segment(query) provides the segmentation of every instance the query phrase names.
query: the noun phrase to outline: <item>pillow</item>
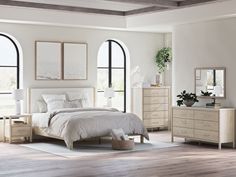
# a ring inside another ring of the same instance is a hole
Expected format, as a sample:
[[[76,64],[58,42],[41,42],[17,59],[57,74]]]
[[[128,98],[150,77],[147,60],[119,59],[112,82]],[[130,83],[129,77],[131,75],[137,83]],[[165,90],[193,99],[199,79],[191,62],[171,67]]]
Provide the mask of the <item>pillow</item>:
[[[64,100],[62,101],[66,100],[66,95],[64,94],[43,94],[42,96],[44,101],[48,104],[48,102],[56,100]]]
[[[47,111],[47,103],[46,105],[45,101],[41,100],[38,100],[37,103],[38,109],[40,113],[46,113]]]
[[[90,103],[89,102],[89,97],[87,93],[72,92],[67,92],[67,93],[69,100],[78,100],[76,99],[81,100],[81,103],[83,108],[85,107],[89,107]]]
[[[53,111],[57,109],[61,109],[64,108],[64,102],[66,99],[66,95],[64,94],[43,94],[42,96],[44,101],[46,102],[47,106],[47,110],[48,112]]]
[[[67,108],[82,108],[82,100],[80,99],[76,99],[74,100],[70,100],[64,101],[64,107]]]
[[[64,108],[64,100],[51,100],[53,101],[49,101],[47,104],[47,108],[48,112],[50,112],[60,109]]]

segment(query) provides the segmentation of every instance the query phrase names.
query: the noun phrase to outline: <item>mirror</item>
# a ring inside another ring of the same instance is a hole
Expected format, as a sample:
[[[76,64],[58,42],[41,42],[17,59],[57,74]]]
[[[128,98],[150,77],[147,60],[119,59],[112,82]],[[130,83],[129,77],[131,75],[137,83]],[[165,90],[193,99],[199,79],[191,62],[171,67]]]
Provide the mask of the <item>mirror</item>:
[[[226,74],[226,69],[222,67],[220,68],[196,68],[195,71],[195,92],[198,97],[206,98],[225,98],[226,92],[226,86],[225,82]],[[202,91],[205,92],[205,96],[203,95]]]

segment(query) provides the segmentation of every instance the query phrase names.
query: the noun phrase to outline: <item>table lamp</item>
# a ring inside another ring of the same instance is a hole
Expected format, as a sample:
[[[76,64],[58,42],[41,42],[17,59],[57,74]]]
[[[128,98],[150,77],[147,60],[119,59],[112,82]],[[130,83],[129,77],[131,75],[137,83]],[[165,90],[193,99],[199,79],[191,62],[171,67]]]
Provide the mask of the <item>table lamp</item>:
[[[112,87],[107,87],[109,88],[105,88],[104,93],[104,97],[107,98],[107,107],[112,107],[112,98],[115,96],[114,91]]]
[[[13,99],[16,101],[16,110],[15,110],[17,115],[21,114],[21,100],[25,99],[24,98],[24,90],[22,89],[17,89],[13,91],[12,94]]]

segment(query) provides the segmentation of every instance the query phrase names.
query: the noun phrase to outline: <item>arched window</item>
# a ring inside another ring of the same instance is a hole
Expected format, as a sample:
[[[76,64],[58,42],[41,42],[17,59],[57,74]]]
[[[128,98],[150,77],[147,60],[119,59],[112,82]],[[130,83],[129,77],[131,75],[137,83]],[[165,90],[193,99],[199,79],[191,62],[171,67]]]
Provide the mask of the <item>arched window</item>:
[[[126,57],[125,52],[121,44],[114,40],[108,40],[102,44],[98,53],[97,75],[97,105],[102,107],[107,104],[106,103],[106,99],[104,97],[104,92],[105,88],[109,87],[113,87],[115,94],[114,98],[112,98],[112,107],[119,109],[121,111],[126,112]]]
[[[9,35],[1,34],[0,32],[0,114],[6,114],[13,113],[14,111],[14,105],[15,103],[11,96],[11,92],[15,89],[19,88],[19,77],[20,79],[19,72],[19,51],[16,44],[13,39],[8,36]]]

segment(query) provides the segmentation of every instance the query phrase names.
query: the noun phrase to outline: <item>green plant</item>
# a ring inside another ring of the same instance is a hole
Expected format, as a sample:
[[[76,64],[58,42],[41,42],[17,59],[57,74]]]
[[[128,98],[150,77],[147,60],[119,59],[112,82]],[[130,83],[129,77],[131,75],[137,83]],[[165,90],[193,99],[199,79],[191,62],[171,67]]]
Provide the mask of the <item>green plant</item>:
[[[184,104],[184,101],[193,101],[195,104],[195,102],[199,102],[197,98],[196,94],[192,93],[187,93],[185,89],[180,95],[178,95],[176,96],[180,99],[178,100],[177,101],[177,105],[180,106]]]
[[[172,58],[172,49],[169,47],[165,47],[160,50],[158,52],[155,59],[156,64],[158,68],[159,72],[160,73],[164,72],[166,67],[167,67],[167,62],[171,62]]]
[[[212,94],[212,92],[208,92],[208,91],[205,92],[201,90],[201,94],[203,94],[200,96],[211,96]]]

